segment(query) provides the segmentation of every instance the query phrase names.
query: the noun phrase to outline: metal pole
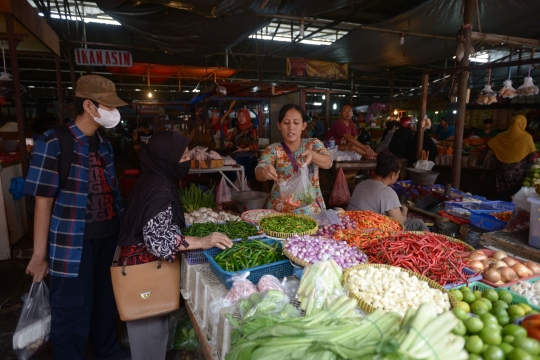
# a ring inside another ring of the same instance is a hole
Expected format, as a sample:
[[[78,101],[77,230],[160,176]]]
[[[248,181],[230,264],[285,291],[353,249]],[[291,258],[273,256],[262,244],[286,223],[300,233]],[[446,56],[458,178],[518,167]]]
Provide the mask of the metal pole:
[[[422,78],[422,84],[421,107],[421,111],[420,115],[419,124],[417,124],[417,145],[416,160],[420,159],[423,148],[424,136],[424,132],[421,126],[421,122],[425,116],[427,111],[428,85],[429,87],[429,74],[423,73]]]
[[[391,70],[390,89],[389,111],[390,116],[393,116],[394,106],[394,70]]]
[[[16,49],[18,44],[16,43],[13,22],[13,14],[6,12],[5,16],[8,39],[10,62],[12,78],[14,90],[14,97],[16,112],[16,116],[18,128],[19,142],[19,148],[21,155],[21,160],[23,176],[26,177],[27,171],[27,158],[26,145],[25,130],[24,115],[22,105],[22,96],[21,92],[19,71],[18,64],[17,53]]]
[[[56,73],[57,84],[58,104],[59,114],[60,114],[59,118],[60,124],[64,124],[63,100],[61,72],[60,57],[55,55]]]
[[[326,110],[325,117],[325,125],[324,136],[326,137],[328,130],[330,127],[330,108],[331,104],[330,97],[330,92],[328,89],[325,94],[325,106]]]
[[[458,80],[458,92],[457,115],[455,119],[454,149],[453,153],[454,153],[452,164],[452,184],[454,188],[460,188],[461,165],[461,158],[463,141],[465,113],[466,109],[468,83],[469,75],[469,71],[463,71],[459,73]],[[471,37],[472,23],[474,14],[475,4],[474,0],[464,0],[464,11],[463,18],[462,35],[465,41],[465,51],[463,59],[460,61],[459,66],[462,67],[469,66],[469,49],[471,45]]]
[[[72,85],[73,102],[75,102],[76,81],[75,74],[75,68],[73,58],[73,48],[69,46],[68,51],[68,55],[70,74],[70,78]],[[73,117],[77,116],[73,113]]]

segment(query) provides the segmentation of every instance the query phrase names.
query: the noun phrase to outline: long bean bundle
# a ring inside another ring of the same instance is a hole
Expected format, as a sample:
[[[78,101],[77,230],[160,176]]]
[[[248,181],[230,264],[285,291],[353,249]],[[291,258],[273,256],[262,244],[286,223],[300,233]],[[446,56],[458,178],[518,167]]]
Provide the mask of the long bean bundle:
[[[215,260],[222,269],[234,272],[283,260],[288,259],[282,254],[281,250],[280,243],[276,243],[271,245],[262,241],[254,240],[234,243],[232,247],[221,252],[215,257]]]

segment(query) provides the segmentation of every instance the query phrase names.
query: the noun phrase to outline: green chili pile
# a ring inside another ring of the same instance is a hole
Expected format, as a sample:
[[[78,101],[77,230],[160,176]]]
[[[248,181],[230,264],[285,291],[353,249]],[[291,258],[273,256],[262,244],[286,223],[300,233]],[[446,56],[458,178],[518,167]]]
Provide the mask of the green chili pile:
[[[268,264],[286,259],[287,259],[282,253],[279,241],[271,245],[259,240],[244,241],[246,240],[232,244],[234,246],[219,253],[214,259],[221,268],[226,271],[233,272]]]
[[[245,240],[249,237],[258,235],[258,231],[255,225],[242,221],[228,221],[224,224],[206,223],[195,223],[190,227],[181,229],[182,234],[186,236],[193,236],[202,237],[210,235],[214,232],[218,232],[227,235],[231,239],[241,239]]]
[[[316,225],[314,220],[298,217],[289,216],[283,215],[285,216],[272,216],[263,218],[259,223],[262,229],[276,232],[289,233],[298,233],[308,231],[313,229]]]

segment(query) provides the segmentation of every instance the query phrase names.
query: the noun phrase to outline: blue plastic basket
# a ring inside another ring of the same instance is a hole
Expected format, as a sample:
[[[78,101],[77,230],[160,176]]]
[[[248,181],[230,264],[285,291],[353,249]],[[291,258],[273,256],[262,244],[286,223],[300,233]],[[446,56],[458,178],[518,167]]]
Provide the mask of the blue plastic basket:
[[[471,226],[484,230],[489,231],[495,231],[500,230],[506,228],[507,222],[502,221],[491,215],[489,213],[499,212],[503,212],[500,210],[471,210],[470,221]]]
[[[250,272],[248,278],[252,283],[256,285],[262,276],[268,274],[272,275],[279,279],[293,274],[293,267],[289,259],[282,260],[271,264],[259,266],[235,272],[229,272],[222,269],[214,259],[222,250],[218,248],[212,248],[203,251],[204,256],[208,259],[209,265],[211,270],[221,282],[225,285],[227,289],[230,289],[232,285],[232,281],[229,281],[234,275],[244,273],[248,271]],[[273,244],[279,241],[268,239],[263,239],[262,241],[268,244]]]
[[[474,210],[481,210],[480,205],[482,204],[470,202],[461,202],[449,201],[445,201],[445,209],[447,210],[451,210],[457,208],[461,209]]]
[[[485,210],[498,210],[511,211],[515,208],[514,204],[510,202],[500,201],[490,201],[480,204],[480,209]]]
[[[188,264],[193,265],[199,264],[208,263],[208,259],[205,256],[203,252],[205,250],[201,249],[196,249],[198,250],[189,250],[184,252]],[[263,233],[262,235],[258,235],[250,237],[248,237],[248,240],[250,240],[266,238],[266,235]],[[241,239],[243,238],[237,238],[239,239],[234,239],[231,241],[236,242],[243,240]]]
[[[465,282],[460,282],[458,283],[447,284],[443,286],[443,287],[448,290],[453,288],[460,287],[466,284]],[[468,283],[479,282],[482,278],[482,274],[478,274],[480,275],[474,277],[468,278]],[[462,270],[464,274],[471,275],[475,274],[475,272],[471,269],[467,268],[463,268],[463,270]]]

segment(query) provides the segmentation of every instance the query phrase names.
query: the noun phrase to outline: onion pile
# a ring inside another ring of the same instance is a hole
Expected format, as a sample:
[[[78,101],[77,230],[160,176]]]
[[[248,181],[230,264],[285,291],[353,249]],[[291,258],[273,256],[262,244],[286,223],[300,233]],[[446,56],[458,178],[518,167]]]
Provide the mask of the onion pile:
[[[352,221],[347,215],[342,215],[344,216],[340,216],[340,224],[327,225],[319,226],[317,233],[315,235],[331,237],[337,230],[353,229],[357,228],[356,222]]]
[[[530,261],[522,263],[513,258],[507,256],[506,252],[500,251],[496,251],[489,257],[481,250],[476,250],[469,255],[469,259],[470,261],[468,267],[476,272],[481,272],[484,279],[489,282],[500,284],[508,283],[534,275],[540,275],[540,265]]]
[[[285,250],[292,255],[302,260],[312,264],[322,259],[324,254],[328,254],[343,270],[353,266],[367,262],[367,256],[357,248],[349,247],[345,241],[339,241],[306,235],[302,237],[296,236],[288,238],[284,246]]]

